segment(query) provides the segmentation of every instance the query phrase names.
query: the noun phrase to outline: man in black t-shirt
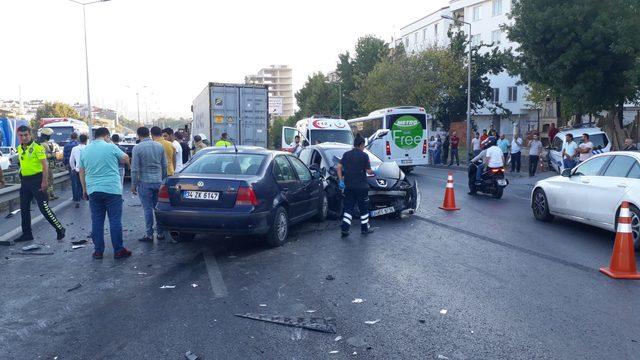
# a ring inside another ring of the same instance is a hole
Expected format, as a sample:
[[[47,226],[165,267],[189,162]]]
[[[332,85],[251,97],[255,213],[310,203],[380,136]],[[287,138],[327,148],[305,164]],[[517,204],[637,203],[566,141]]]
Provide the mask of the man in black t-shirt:
[[[189,147],[185,140],[185,135],[181,132],[176,132],[175,135],[176,140],[178,141],[182,149],[182,161],[183,165],[187,163],[189,161],[191,152]]]
[[[340,189],[344,191],[344,201],[343,199],[344,210],[341,231],[343,237],[348,236],[355,209],[356,203],[359,211],[361,226],[361,232],[364,236],[373,232],[369,224],[369,207],[367,174],[372,174],[372,172],[368,155],[364,152],[365,144],[364,139],[358,134],[354,140],[354,149],[348,151],[344,154],[337,167]]]

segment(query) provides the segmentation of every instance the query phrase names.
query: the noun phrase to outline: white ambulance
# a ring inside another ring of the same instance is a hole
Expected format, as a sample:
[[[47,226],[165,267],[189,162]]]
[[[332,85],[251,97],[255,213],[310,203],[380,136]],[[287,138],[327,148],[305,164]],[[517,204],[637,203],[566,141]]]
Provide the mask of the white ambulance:
[[[295,127],[282,127],[282,149],[289,151],[293,149],[296,135],[300,136],[301,141],[306,140],[312,145],[329,142],[342,143],[352,145],[354,138],[353,134],[346,120],[322,115],[314,115],[309,118],[302,119],[297,122]]]

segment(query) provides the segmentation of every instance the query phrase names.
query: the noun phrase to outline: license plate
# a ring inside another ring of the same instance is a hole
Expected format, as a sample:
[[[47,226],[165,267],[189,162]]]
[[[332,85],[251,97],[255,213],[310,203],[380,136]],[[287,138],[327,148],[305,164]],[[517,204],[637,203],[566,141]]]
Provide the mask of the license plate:
[[[505,186],[507,185],[507,181],[504,179],[498,179],[497,182],[497,184],[501,186]]]
[[[401,160],[401,164],[412,164],[412,159],[407,159],[409,160]]]
[[[196,191],[195,191],[184,191],[183,195],[184,199],[189,199],[208,200],[217,201],[219,198],[219,192]]]
[[[395,210],[393,206],[385,208],[375,210],[370,212],[370,216],[373,217],[375,217],[390,214],[395,212]]]

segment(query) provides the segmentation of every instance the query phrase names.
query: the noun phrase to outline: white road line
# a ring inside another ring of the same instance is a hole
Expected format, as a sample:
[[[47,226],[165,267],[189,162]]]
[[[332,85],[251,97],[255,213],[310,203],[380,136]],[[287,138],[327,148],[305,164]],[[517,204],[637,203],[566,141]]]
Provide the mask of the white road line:
[[[22,233],[21,226],[12,230],[0,237],[0,243],[4,244],[8,244],[12,245],[14,240],[19,237]],[[54,214],[56,214],[56,218],[58,216],[57,212],[63,210],[67,206],[73,203],[73,199],[67,199],[51,209]],[[33,217],[31,222],[32,228],[43,220],[45,218],[41,215],[39,215],[34,218]],[[32,210],[35,207],[36,211],[38,206],[31,206]],[[17,216],[21,216],[19,212]],[[59,216],[58,218],[59,222],[60,220]]]
[[[221,273],[216,260],[215,255],[212,249],[208,249],[203,252],[203,254],[208,275],[210,280],[211,288],[216,298],[226,297],[228,294],[227,288],[222,277]]]

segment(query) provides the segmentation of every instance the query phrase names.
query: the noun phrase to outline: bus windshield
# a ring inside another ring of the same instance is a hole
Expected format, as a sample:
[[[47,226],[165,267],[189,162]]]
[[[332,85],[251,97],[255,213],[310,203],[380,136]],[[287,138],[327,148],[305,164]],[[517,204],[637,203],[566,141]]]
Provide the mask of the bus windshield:
[[[66,127],[50,127],[53,131],[53,133],[50,138],[58,144],[68,142],[70,138],[70,136],[74,131],[74,130],[73,126],[67,126],[69,127],[64,126]]]
[[[351,131],[347,130],[310,130],[310,137],[312,144],[316,144],[328,142],[334,142],[347,144],[352,145],[353,143],[353,135]]]

